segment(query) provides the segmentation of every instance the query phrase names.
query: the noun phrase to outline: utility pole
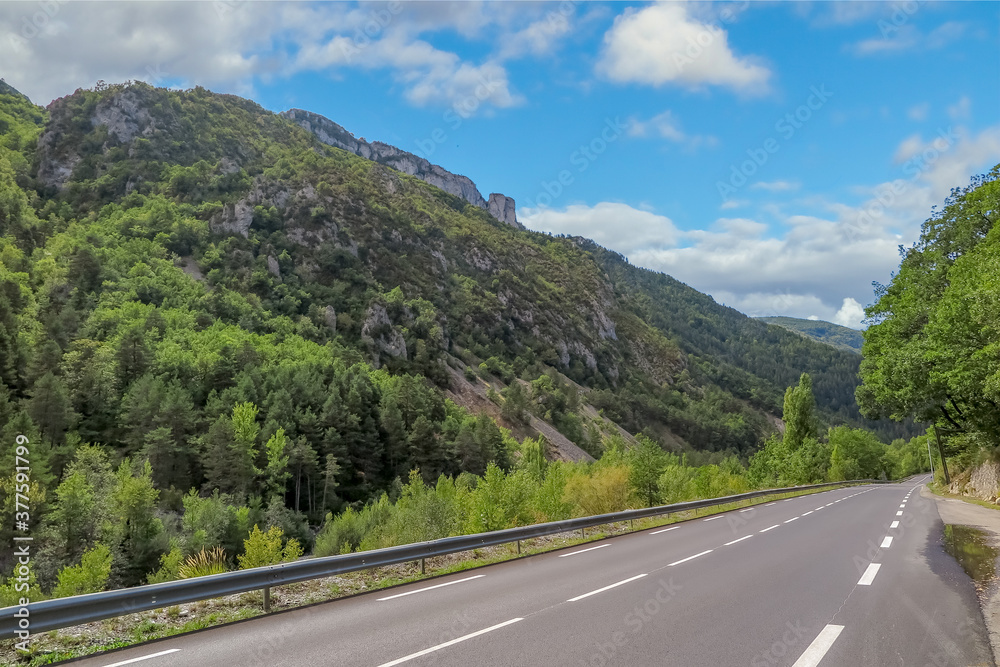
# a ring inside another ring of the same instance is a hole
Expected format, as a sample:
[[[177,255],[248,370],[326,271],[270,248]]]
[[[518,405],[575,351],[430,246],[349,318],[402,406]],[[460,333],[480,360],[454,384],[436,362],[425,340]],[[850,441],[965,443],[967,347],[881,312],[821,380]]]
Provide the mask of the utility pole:
[[[933,481],[934,470],[929,437],[926,442],[927,444],[927,448],[929,461],[931,470],[932,480]]]

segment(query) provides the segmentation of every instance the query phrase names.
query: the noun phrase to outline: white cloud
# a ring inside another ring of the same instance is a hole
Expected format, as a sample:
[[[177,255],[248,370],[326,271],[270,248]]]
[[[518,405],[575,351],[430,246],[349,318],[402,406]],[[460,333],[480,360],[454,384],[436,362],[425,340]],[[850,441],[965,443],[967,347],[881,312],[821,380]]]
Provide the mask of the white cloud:
[[[679,123],[672,111],[667,110],[646,121],[631,119],[627,135],[643,137],[653,135],[677,142],[683,142],[687,137],[679,128]]]
[[[929,110],[929,103],[923,102],[912,107],[907,110],[907,115],[911,120],[918,121],[923,121],[927,118]]]
[[[882,2],[869,2],[854,0],[856,1],[823,3],[819,6],[826,11],[820,15],[814,23],[816,25],[849,25],[857,23],[863,20],[869,20],[882,9]]]
[[[479,3],[403,3],[399,5],[363,5],[251,2],[125,2],[52,3],[53,13],[39,21],[40,28],[31,27],[30,18],[40,13],[38,3],[0,3],[0,58],[7,81],[42,105],[79,87],[91,87],[99,78],[112,83],[134,78],[160,85],[205,85],[217,91],[251,95],[256,81],[310,69],[334,75],[349,68],[388,70],[410,103],[420,106],[435,104],[481,108],[514,106],[523,100],[511,87],[506,69],[493,57],[475,64],[419,38],[423,31],[453,30],[464,36],[478,35],[488,21],[513,22],[517,13],[501,7],[487,13]]]
[[[721,210],[728,210],[745,206],[750,203],[746,200],[729,199],[722,202],[720,206]]]
[[[686,4],[657,4],[640,9],[629,8],[616,18],[613,27],[605,34],[604,45],[597,69],[600,74],[616,82],[629,82],[657,86],[668,84],[697,88],[707,85],[727,86],[742,93],[759,94],[766,92],[771,73],[767,67],[751,58],[740,58],[731,51],[726,31],[718,24],[700,20],[691,15]]]
[[[971,115],[971,101],[968,97],[963,95],[954,105],[950,105],[947,107],[947,111],[950,118],[954,120],[963,120],[968,119]]]
[[[629,256],[634,251],[674,247],[679,239],[679,233],[673,222],[667,217],[619,203],[602,202],[592,207],[581,205],[570,205],[561,210],[545,208],[541,209],[526,208],[518,211],[518,218],[526,227],[539,231],[587,237],[602,245]]]
[[[502,38],[498,57],[505,58],[514,58],[526,55],[540,56],[550,53],[562,38],[572,31],[575,6],[570,3],[562,3],[549,10],[544,17],[530,23],[527,27],[513,32]]]
[[[914,193],[922,193],[918,204],[929,214],[930,205],[939,204],[953,188],[968,185],[969,177],[981,170],[990,168],[1000,160],[1000,124],[987,128],[974,136],[963,126],[941,128],[936,135],[925,139],[920,135],[914,135],[905,139],[896,150],[894,157],[895,162],[901,165],[903,179],[908,185],[908,192],[901,200],[907,202],[914,201]]]
[[[718,145],[718,139],[710,135],[689,135],[681,130],[679,120],[671,110],[667,110],[645,121],[632,117],[628,123],[627,135],[635,137],[656,137],[680,144],[691,150],[704,146],[713,147]]]
[[[886,235],[876,240],[868,238],[845,241],[837,221],[798,216],[784,238],[769,238],[767,225],[749,218],[721,218],[709,229],[679,232],[667,218],[618,203],[601,203],[594,206],[574,205],[562,210],[527,211],[518,217],[531,229],[586,236],[629,257],[632,263],[664,272],[751,315],[785,314],[802,317],[819,312],[824,318],[833,318],[846,293],[860,300],[871,294],[871,279],[887,275],[897,263],[897,240]]]
[[[271,56],[270,25],[275,19],[277,9],[271,5],[232,8],[217,2],[228,11],[218,11],[215,3],[74,3],[54,3],[51,19],[41,11],[39,3],[0,3],[0,58],[7,81],[43,106],[56,97],[72,93],[76,88],[93,86],[99,78],[113,83],[135,78],[163,85],[166,81],[183,85],[197,83],[231,92],[248,94],[254,76],[276,70],[280,59]]]
[[[853,328],[861,328],[864,317],[864,307],[852,297],[843,298],[843,304],[834,317],[833,322],[840,325]]]
[[[782,180],[775,180],[777,181],[765,182],[757,182],[751,185],[751,189],[756,189],[765,190],[769,192],[783,192],[797,190],[801,185],[797,182]]]
[[[479,65],[464,62],[456,53],[440,50],[423,40],[413,39],[402,30],[389,30],[380,38],[360,47],[354,38],[336,34],[324,43],[309,44],[301,48],[292,66],[292,70],[326,70],[352,66],[368,69],[390,69],[397,81],[404,85],[406,98],[415,105],[422,106],[444,103],[451,105],[467,105],[478,107],[479,103],[488,102],[496,107],[509,107],[518,104],[522,99],[511,91],[505,67],[492,60]]]
[[[922,150],[923,142],[919,134],[913,134],[902,141],[897,148],[893,157],[894,164],[901,164]]]
[[[882,30],[882,36],[859,41],[848,46],[848,50],[859,56],[865,56],[904,52],[918,49],[925,50],[934,50],[939,49],[961,38],[966,32],[966,24],[958,22],[946,22],[925,35],[914,24],[905,24],[897,28]]]

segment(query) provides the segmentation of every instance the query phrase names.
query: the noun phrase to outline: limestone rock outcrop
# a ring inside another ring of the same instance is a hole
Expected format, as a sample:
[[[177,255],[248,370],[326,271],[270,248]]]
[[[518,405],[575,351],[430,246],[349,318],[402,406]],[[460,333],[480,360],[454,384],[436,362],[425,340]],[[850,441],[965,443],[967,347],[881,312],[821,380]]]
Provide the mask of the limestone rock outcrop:
[[[489,203],[481,194],[473,181],[465,176],[452,173],[422,157],[379,141],[369,142],[362,138],[358,138],[338,124],[318,114],[300,109],[291,109],[280,114],[307,130],[322,142],[413,176],[458,197],[488,212],[497,219],[518,228],[522,228],[516,220],[513,199],[500,194],[491,194]]]
[[[497,219],[519,229],[523,229],[522,225],[517,221],[516,216],[515,203],[514,199],[499,193],[490,193],[487,205],[487,210],[491,215]]]

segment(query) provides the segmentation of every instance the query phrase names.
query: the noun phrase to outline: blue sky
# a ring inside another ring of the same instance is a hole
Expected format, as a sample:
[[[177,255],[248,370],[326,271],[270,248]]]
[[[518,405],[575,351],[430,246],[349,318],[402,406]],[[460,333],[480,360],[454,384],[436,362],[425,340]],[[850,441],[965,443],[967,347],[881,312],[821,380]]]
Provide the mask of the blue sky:
[[[218,2],[2,3],[0,14],[0,75],[41,104],[98,80],[144,79],[162,86],[203,86],[250,97],[275,112],[296,106],[323,114],[366,139],[389,142],[473,179],[485,195],[498,191],[516,198],[519,218],[529,228],[589,237],[626,255],[634,263],[665,272],[749,314],[816,317],[859,328],[874,281],[886,282],[898,263],[897,246],[913,243],[932,206],[1000,161],[1000,4],[982,2],[728,2],[718,3],[480,2],[276,3],[222,0]]]

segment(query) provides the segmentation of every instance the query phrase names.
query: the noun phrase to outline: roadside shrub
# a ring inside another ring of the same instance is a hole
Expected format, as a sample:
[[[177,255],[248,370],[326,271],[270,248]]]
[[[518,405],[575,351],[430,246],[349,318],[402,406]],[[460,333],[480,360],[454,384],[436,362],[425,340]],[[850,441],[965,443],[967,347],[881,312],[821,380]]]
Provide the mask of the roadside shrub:
[[[58,582],[53,592],[53,597],[64,597],[99,592],[104,590],[111,572],[112,556],[110,549],[105,545],[99,544],[83,554],[80,564],[63,568],[58,575]]]
[[[439,477],[436,486],[432,487],[426,484],[418,471],[413,469],[410,474],[408,483],[402,486],[399,499],[391,508],[386,523],[376,527],[361,540],[360,549],[365,550],[413,543],[446,537],[459,531],[462,500],[453,480],[443,475]]]
[[[389,519],[391,508],[387,495],[383,494],[376,502],[366,505],[360,512],[350,507],[335,517],[331,513],[327,514],[323,527],[317,536],[313,552],[315,556],[325,556],[352,552],[358,548],[365,536]]]
[[[261,531],[258,525],[254,525],[248,537],[244,542],[244,553],[238,557],[240,569],[248,569],[272,565],[299,558],[302,553],[302,547],[297,539],[291,538],[282,548],[283,531],[274,525],[265,532]]]
[[[574,504],[574,515],[579,516],[588,516],[613,512],[631,508],[635,504],[630,479],[630,469],[626,466],[612,466],[614,467],[595,468],[590,475],[579,473],[573,476],[567,481],[563,499]]]
[[[169,552],[161,556],[160,563],[160,568],[154,573],[147,575],[147,583],[152,584],[175,580],[180,578],[179,570],[184,561],[183,553],[178,546],[173,545]]]
[[[198,553],[187,558],[178,568],[178,577],[184,579],[222,573],[228,571],[225,550],[221,547],[217,547],[210,550],[203,549]]]

